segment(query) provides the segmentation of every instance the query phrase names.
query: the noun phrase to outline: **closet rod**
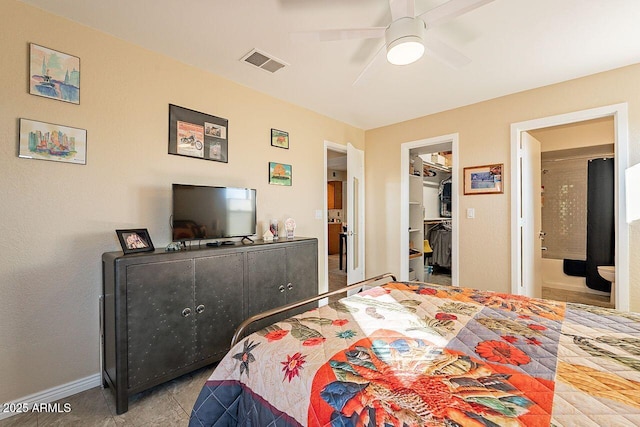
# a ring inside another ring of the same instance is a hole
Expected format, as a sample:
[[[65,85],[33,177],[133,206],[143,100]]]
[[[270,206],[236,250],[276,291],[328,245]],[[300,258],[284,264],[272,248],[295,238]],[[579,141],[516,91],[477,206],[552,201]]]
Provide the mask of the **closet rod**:
[[[424,224],[428,225],[433,224],[438,224],[442,223],[451,222],[451,219],[449,218],[443,218],[441,219],[432,219],[424,220]]]

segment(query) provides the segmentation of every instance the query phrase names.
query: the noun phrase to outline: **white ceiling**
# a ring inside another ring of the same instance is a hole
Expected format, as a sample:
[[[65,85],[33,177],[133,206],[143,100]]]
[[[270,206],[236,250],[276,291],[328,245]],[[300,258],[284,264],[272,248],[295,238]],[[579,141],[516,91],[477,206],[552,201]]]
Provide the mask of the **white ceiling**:
[[[401,67],[383,63],[369,72],[365,83],[356,87],[352,84],[384,40],[349,40],[329,42],[309,42],[291,41],[290,32],[319,29],[386,26],[391,19],[387,0],[40,0],[21,0],[27,3],[224,77],[243,85],[361,128],[370,129],[517,92],[640,62],[640,0],[497,0],[428,31],[428,35],[437,37],[470,58],[472,62],[457,71],[428,56],[411,65]],[[238,61],[253,48],[266,52],[290,65],[272,74]],[[422,13],[445,2],[441,0],[416,0],[416,13]]]

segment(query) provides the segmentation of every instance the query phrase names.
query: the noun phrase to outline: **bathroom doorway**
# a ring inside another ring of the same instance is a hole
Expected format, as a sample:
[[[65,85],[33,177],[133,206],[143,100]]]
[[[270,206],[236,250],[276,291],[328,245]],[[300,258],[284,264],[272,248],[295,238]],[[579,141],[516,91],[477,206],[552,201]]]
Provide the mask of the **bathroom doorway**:
[[[527,133],[540,142],[541,151],[540,202],[540,255],[541,289],[536,292],[544,298],[613,308],[611,283],[601,276],[596,268],[601,265],[613,266],[615,262],[614,231],[614,181],[615,137],[613,116],[533,130]]]
[[[612,154],[609,166],[613,160],[613,201],[615,268],[614,279],[615,299],[611,305],[623,310],[628,310],[628,227],[625,220],[625,191],[624,172],[628,163],[627,152],[628,148],[627,109],[626,103],[512,124],[511,131],[512,139],[512,293],[533,296],[544,296],[554,299],[564,299],[562,286],[551,286],[562,289],[551,296],[542,294],[544,276],[547,283],[558,282],[555,270],[545,269],[558,254],[546,257],[542,256],[546,243],[558,239],[561,232],[577,241],[583,240],[576,230],[580,224],[570,231],[567,227],[568,222],[559,226],[552,237],[541,225],[542,209],[533,208],[546,202],[548,196],[546,187],[542,190],[543,170],[550,172],[551,164],[557,170],[566,169],[570,162],[581,164],[590,157],[605,157]],[[588,126],[607,126],[613,124],[613,140],[606,144],[593,144],[592,148],[554,146],[552,142],[547,142],[545,149],[537,138],[546,139],[548,135],[579,129],[593,129]],[[566,256],[580,255],[583,249],[573,247]],[[564,208],[568,208],[570,201],[565,193]],[[597,292],[584,292],[588,295],[597,296]],[[567,276],[562,271],[560,277]],[[576,302],[589,302],[584,300]]]

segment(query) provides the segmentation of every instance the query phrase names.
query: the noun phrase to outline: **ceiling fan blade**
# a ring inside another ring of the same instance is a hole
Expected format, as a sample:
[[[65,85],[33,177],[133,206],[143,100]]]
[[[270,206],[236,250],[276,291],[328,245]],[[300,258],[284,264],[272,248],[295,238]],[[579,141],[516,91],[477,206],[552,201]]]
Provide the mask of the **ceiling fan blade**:
[[[384,27],[369,27],[367,28],[337,29],[332,29],[313,31],[308,31],[294,32],[290,34],[292,40],[299,41],[333,41],[353,39],[364,39],[384,37],[386,28]]]
[[[443,62],[455,69],[461,68],[472,61],[467,57],[453,48],[439,40],[429,36],[424,42],[426,53]]]
[[[426,22],[428,28],[442,24],[443,24],[459,16],[493,1],[494,0],[451,0],[418,16]]]
[[[403,17],[409,17],[413,18],[415,15],[415,4],[414,0],[389,0],[389,4],[391,12],[392,20],[393,21]]]
[[[370,74],[371,69],[382,65],[386,59],[386,46],[384,43],[378,50],[358,76],[352,85],[355,86],[361,86],[365,84]]]

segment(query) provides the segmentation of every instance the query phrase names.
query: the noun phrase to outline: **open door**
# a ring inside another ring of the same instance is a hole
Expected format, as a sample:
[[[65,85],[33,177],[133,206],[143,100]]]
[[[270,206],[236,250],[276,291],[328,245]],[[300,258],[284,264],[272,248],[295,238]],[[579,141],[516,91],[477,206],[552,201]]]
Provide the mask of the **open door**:
[[[522,132],[521,182],[522,188],[521,233],[522,278],[521,283],[523,294],[528,296],[540,298],[542,291],[542,283],[541,270],[544,233],[542,229],[541,212],[541,143],[527,132]]]
[[[355,148],[352,144],[348,143],[347,146],[347,281],[349,285],[364,280],[364,254],[365,256],[364,231],[364,151]]]

